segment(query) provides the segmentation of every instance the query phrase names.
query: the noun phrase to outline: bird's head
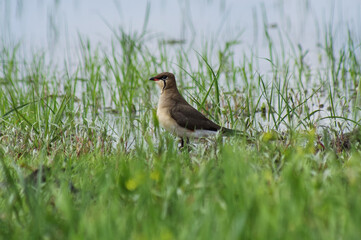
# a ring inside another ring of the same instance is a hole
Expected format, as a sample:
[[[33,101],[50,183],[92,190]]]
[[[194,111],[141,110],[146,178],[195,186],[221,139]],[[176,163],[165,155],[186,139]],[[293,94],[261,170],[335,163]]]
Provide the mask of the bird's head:
[[[154,81],[157,83],[163,93],[165,90],[172,89],[177,89],[176,84],[175,78],[174,74],[168,72],[164,72],[150,78],[149,80]]]

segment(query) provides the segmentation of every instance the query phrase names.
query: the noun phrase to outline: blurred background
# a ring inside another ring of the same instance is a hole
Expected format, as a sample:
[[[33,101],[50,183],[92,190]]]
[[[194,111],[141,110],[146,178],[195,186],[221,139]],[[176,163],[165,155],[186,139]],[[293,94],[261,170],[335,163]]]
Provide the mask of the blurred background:
[[[360,22],[361,2],[356,0],[319,0],[315,1],[305,0],[259,0],[249,1],[229,0],[167,1],[163,0],[147,1],[143,0],[135,1],[124,1],[108,0],[104,1],[86,0],[55,0],[51,1],[35,0],[27,1],[19,0],[15,1],[3,0],[0,4],[1,18],[0,30],[2,43],[7,46],[14,45],[21,42],[24,51],[30,55],[40,49],[46,51],[53,60],[59,59],[60,65],[64,58],[72,55],[78,47],[78,36],[85,36],[94,44],[101,43],[105,49],[110,41],[113,31],[120,28],[125,32],[143,34],[149,47],[156,44],[160,41],[180,46],[186,49],[200,49],[205,40],[216,45],[222,45],[226,42],[236,40],[238,44],[236,52],[251,52],[259,57],[267,57],[269,50],[265,32],[265,27],[269,29],[269,33],[274,40],[283,35],[282,41],[274,41],[276,47],[286,47],[289,42],[299,44],[304,49],[310,50],[309,61],[316,61],[316,55],[312,55],[317,49],[319,42],[323,42],[326,30],[333,33],[335,47],[345,41],[348,32],[351,28],[354,36],[360,36]]]

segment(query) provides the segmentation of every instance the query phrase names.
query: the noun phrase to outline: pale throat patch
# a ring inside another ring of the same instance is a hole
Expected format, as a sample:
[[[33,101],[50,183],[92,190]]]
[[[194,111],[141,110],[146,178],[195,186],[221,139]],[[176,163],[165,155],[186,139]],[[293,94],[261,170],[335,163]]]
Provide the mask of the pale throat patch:
[[[164,81],[162,80],[160,80],[156,82],[161,91],[162,93],[163,91],[164,85]]]

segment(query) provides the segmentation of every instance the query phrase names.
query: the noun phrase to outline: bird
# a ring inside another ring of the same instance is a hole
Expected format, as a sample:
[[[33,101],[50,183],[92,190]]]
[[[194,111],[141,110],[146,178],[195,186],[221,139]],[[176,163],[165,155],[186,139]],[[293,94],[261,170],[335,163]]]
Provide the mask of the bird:
[[[175,76],[169,72],[164,72],[148,79],[152,81],[156,82],[161,91],[157,108],[157,117],[160,124],[164,129],[177,136],[180,138],[180,148],[184,148],[184,139],[186,139],[186,143],[189,143],[189,138],[202,138],[212,136],[221,133],[225,135],[241,134],[241,131],[230,129],[219,125],[210,120],[200,112],[188,103],[180,93],[177,87]]]

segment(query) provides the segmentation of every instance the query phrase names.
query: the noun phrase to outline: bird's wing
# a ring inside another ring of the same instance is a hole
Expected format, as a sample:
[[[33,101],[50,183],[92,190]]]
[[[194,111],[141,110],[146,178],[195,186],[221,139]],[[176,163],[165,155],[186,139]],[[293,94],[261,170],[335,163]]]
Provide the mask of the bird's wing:
[[[215,123],[208,119],[201,113],[191,106],[187,104],[178,104],[172,108],[170,112],[171,117],[177,122],[177,124],[181,126],[190,130],[204,130],[217,131],[222,128],[221,127]]]

